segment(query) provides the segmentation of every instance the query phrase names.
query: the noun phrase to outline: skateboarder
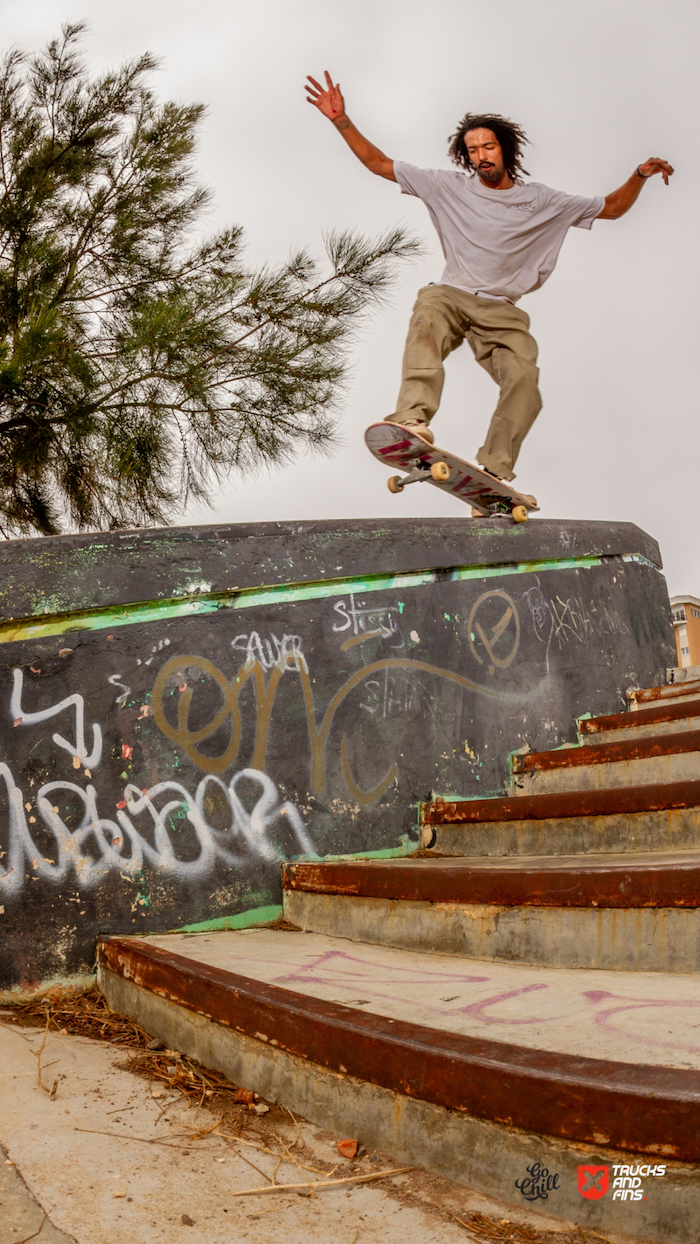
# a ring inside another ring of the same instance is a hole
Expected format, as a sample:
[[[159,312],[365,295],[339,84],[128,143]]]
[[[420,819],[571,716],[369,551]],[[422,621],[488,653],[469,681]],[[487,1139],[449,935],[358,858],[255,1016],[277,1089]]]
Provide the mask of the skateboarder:
[[[618,219],[634,204],[646,180],[660,172],[666,185],[674,170],[667,161],[654,157],[641,164],[621,187],[605,197],[571,196],[538,183],[525,183],[521,155],[527,139],[520,126],[498,115],[466,114],[450,140],[449,155],[459,171],[424,169],[389,158],[361,134],[347,116],[341,90],[325,72],[326,88],[310,76],[306,81],[307,99],[336,126],[352,151],[372,173],[398,183],[402,192],[423,199],[438,233],[447,263],[439,282],[419,290],[409,328],[396,413],[387,416],[387,421],[404,425],[433,443],[429,424],[438,407],[444,380],[443,360],[466,339],[479,362],[500,387],[500,396],[485,442],[477,454],[478,463],[499,479],[513,480],[513,469],[523,440],[542,406],[538,386],[537,345],[529,330],[529,316],[515,305],[521,296],[540,287],[551,274],[567,231],[572,226],[590,229],[594,219]]]

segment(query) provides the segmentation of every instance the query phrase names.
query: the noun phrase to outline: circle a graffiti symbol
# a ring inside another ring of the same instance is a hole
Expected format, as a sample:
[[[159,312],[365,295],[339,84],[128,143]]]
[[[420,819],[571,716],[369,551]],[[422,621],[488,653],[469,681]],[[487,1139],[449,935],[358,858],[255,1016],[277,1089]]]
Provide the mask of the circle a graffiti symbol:
[[[483,647],[489,666],[489,672],[494,673],[494,667],[505,668],[511,664],[518,651],[520,638],[520,625],[518,613],[514,602],[504,591],[495,589],[484,593],[476,600],[469,615],[467,627],[470,650],[479,664],[484,664],[484,657],[477,647],[477,643]],[[492,624],[491,620],[494,615],[494,602],[498,602],[496,610],[497,620]]]

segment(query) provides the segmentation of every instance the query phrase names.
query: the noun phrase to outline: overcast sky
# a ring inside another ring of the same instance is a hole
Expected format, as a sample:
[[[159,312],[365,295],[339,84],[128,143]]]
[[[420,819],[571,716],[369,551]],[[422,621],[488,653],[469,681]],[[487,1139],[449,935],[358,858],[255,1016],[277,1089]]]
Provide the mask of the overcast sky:
[[[533,141],[525,163],[533,178],[571,193],[592,195],[616,189],[650,154],[668,158],[677,170],[668,189],[654,177],[629,215],[617,222],[595,222],[591,231],[571,230],[548,285],[522,300],[539,343],[544,407],[518,459],[518,485],[539,498],[543,517],[634,521],[660,541],[671,593],[700,594],[700,467],[697,223],[699,195],[697,66],[700,8],[694,0],[388,0],[197,0],[3,0],[2,44],[37,49],[67,20],[87,19],[92,25],[85,52],[96,69],[149,49],[163,59],[156,85],[160,96],[208,103],[198,162],[202,177],[216,192],[211,227],[237,222],[245,226],[251,262],[279,260],[301,242],[321,254],[323,230],[354,225],[371,234],[401,221],[426,242],[425,258],[402,271],[390,304],[366,323],[353,353],[352,378],[342,410],[342,444],[330,458],[302,458],[283,471],[229,484],[209,509],[189,513],[195,522],[463,514],[459,503],[427,486],[393,498],[386,489],[386,472],[365,450],[361,434],[368,423],[394,410],[406,326],[417,288],[440,276],[442,257],[424,205],[361,168],[330,124],[304,101],[303,78],[327,68],[341,82],[349,115],[388,156],[431,167],[449,167],[445,141],[465,111],[497,111],[517,119]],[[437,442],[470,458],[482,442],[497,390],[465,346],[448,361],[444,402],[433,424]]]

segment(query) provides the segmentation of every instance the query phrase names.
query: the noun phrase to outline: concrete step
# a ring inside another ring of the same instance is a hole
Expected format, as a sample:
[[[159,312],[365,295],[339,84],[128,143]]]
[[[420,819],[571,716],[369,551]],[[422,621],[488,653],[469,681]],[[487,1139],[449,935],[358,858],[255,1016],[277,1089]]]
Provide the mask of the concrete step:
[[[487,904],[498,906],[633,908],[700,908],[700,852],[686,852],[608,855],[580,857],[430,858],[378,859],[282,864],[284,890],[303,891],[321,895],[339,895],[396,900],[419,900],[431,903]]]
[[[630,739],[614,742],[561,748],[551,751],[516,754],[512,757],[512,794],[538,794],[599,789],[697,780],[700,775],[700,731],[686,731],[678,734],[666,734],[653,738]]]
[[[636,711],[582,719],[578,720],[578,733],[581,743],[614,742],[629,738],[653,737],[683,731],[700,730],[700,701],[661,702]]]
[[[674,684],[687,681],[696,681],[700,680],[700,665],[695,665],[691,666],[671,667],[666,669],[666,684]]]
[[[299,927],[334,936],[431,952],[557,967],[582,967],[636,971],[693,972],[700,962],[700,851],[575,857],[419,858],[283,864],[284,916]]]
[[[477,857],[582,855],[595,853],[646,852],[700,849],[700,780],[686,782],[538,795],[520,795],[510,798],[431,802],[422,806],[422,846],[444,855]]]
[[[638,689],[631,689],[626,693],[631,711],[637,711],[641,708],[659,702],[668,703],[678,701],[687,702],[694,699],[700,699],[700,679],[694,679],[670,684]]]
[[[545,1207],[548,1214],[648,1240],[689,1242],[700,1215],[700,1135],[696,1125],[700,1098],[700,1056],[691,1029],[700,999],[698,977],[636,976],[565,972],[480,963],[372,946],[354,946],[343,939],[264,929],[211,934],[102,939],[98,950],[100,985],[113,1010],[130,1016],[169,1047],[184,1052],[310,1120],[385,1151],[516,1203],[517,1184],[534,1161],[558,1172],[560,1190],[552,1190]],[[603,1206],[582,1197],[577,1190],[577,1166],[591,1163],[643,1165],[648,1199],[623,1203],[609,1195]]]

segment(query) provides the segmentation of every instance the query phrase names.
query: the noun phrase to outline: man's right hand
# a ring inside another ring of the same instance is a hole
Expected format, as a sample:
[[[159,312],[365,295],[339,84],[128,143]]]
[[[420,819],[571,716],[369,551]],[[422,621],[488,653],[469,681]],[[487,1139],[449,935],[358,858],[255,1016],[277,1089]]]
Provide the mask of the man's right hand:
[[[325,70],[326,88],[309,75],[305,86],[308,101],[316,106],[321,113],[331,121],[359,160],[373,173],[391,181],[396,181],[393,169],[393,161],[360,134],[345,112],[345,105],[339,84],[334,84],[329,74]]]
[[[344,100],[338,84],[333,84],[330,74],[325,70],[326,90],[318,82],[308,74],[306,88],[308,102],[316,106],[323,115],[333,122],[344,116],[345,112]]]

